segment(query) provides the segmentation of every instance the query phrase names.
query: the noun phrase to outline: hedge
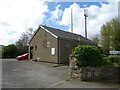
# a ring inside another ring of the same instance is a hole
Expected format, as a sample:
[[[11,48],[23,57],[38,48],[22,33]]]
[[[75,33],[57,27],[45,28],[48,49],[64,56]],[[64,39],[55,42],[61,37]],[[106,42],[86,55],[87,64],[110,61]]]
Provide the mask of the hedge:
[[[76,47],[72,50],[72,54],[77,58],[77,63],[79,67],[86,66],[98,66],[107,64],[107,62],[103,59],[101,54],[99,50],[96,46],[84,45],[80,45]]]

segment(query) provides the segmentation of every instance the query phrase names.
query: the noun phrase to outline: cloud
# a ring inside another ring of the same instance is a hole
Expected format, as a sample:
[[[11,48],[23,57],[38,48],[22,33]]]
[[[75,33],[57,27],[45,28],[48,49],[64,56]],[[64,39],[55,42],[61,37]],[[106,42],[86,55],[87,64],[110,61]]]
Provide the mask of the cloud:
[[[53,23],[55,23],[53,22],[58,23],[60,18],[62,15],[63,11],[61,10],[60,9],[61,5],[59,4],[58,4],[55,9],[55,10],[50,12],[51,16],[50,19]]]
[[[0,36],[1,34],[0,39],[0,44],[6,45],[12,43],[14,43],[25,30],[31,27],[35,28],[33,29],[37,28],[38,25],[43,23],[46,17],[46,14],[45,13],[49,12],[47,4],[40,0],[0,0]]]
[[[7,45],[15,42],[20,36],[26,30],[31,27],[32,27],[35,29],[37,28],[39,24],[44,24],[45,20],[48,23],[50,23],[49,19],[50,20],[52,21],[52,24],[63,27],[64,26],[68,27],[68,29],[66,30],[70,31],[70,23],[71,7],[73,11],[73,15],[74,33],[76,33],[84,36],[84,15],[83,8],[76,3],[74,3],[68,7],[64,8],[66,6],[62,6],[62,4],[58,4],[53,11],[50,11],[50,8],[48,8],[48,4],[41,0],[0,0],[0,45]],[[87,21],[88,37],[90,38],[96,34],[99,34],[100,32],[100,27],[106,22],[110,21],[110,20],[118,15],[118,3],[116,2],[112,2],[108,4],[101,3],[101,7],[100,7],[96,5],[92,5],[88,7],[86,6],[87,10],[88,8],[88,13],[89,15],[87,19]],[[63,8],[65,9],[61,9],[61,7]],[[49,16],[48,14],[50,14],[50,18]]]
[[[88,7],[87,6],[88,11],[87,26],[88,38],[90,38],[96,34],[100,34],[100,29],[103,24],[110,21],[112,18],[117,17],[118,13],[118,5],[117,7],[118,3],[116,2],[112,2],[108,4],[101,3],[101,7],[96,5],[92,5]],[[73,25],[74,29],[73,32],[84,36],[84,9],[80,7],[77,3],[73,3],[70,7],[64,9],[62,17],[59,23],[59,25],[61,25],[69,27],[68,30],[69,32],[70,30],[70,21],[71,13],[71,9],[72,7],[73,15]]]

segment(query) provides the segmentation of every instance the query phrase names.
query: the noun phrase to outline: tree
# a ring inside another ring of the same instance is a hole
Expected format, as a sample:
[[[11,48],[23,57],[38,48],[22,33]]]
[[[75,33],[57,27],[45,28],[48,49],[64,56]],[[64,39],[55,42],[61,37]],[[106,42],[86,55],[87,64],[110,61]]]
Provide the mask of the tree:
[[[108,23],[107,22],[105,26],[104,24],[101,28],[101,41],[103,52],[107,54],[108,52],[109,54],[110,46],[110,28],[109,30],[110,24]]]
[[[100,42],[100,38],[98,34],[97,34],[93,36],[92,39],[98,46]]]
[[[28,35],[28,39],[29,41],[32,37],[34,33],[33,28],[29,28],[26,32]]]
[[[113,46],[115,50],[120,50],[120,33],[119,22],[117,18],[116,18],[111,21],[112,29],[111,28],[112,32],[111,30],[112,34],[111,32],[112,45]]]
[[[18,41],[17,40],[16,45],[21,46],[27,46],[29,42],[29,41],[31,38],[33,34],[33,29],[32,28],[28,28],[30,29],[26,30],[26,32],[23,32],[20,37]]]
[[[3,45],[0,45],[0,58],[2,58],[2,49]]]
[[[2,53],[2,57],[5,58],[15,58],[18,54],[19,56],[19,51],[17,47],[15,46],[17,45],[11,44],[7,46],[3,46]]]
[[[28,43],[31,38],[33,34],[33,29],[32,28],[29,28],[29,29],[25,31],[27,32],[23,32],[20,37],[18,41],[17,40],[15,45],[13,44],[11,44],[7,46],[2,46],[1,45],[2,49],[0,48],[1,53],[2,51],[2,57],[5,58],[13,58],[17,57],[17,56],[28,52]]]
[[[16,45],[18,45],[20,47],[27,46],[28,41],[28,37],[26,33],[22,33],[21,37],[19,39],[16,43]]]
[[[21,52],[21,54],[24,53],[28,52],[28,44],[33,34],[33,29],[32,28],[28,28],[30,29],[26,30],[26,32],[23,32],[21,36],[17,42],[16,43],[17,48],[18,47]]]
[[[113,19],[109,22],[105,23],[101,28],[101,40],[102,48],[104,53],[109,53],[110,50],[120,50],[120,30],[118,20],[118,18],[115,18]]]

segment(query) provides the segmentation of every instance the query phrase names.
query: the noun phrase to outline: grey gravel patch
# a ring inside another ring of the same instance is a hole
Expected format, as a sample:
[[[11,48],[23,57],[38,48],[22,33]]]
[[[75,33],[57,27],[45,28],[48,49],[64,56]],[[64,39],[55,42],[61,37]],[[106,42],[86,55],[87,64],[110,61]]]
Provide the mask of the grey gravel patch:
[[[87,82],[83,82],[74,80],[66,81],[65,80],[66,75],[68,75],[69,66],[54,67],[52,66],[56,65],[56,64],[40,62],[33,62],[29,60],[24,61],[20,61],[20,62],[15,59],[4,59],[2,63],[2,84],[3,88],[112,88],[119,87],[116,85],[108,85],[97,83]]]

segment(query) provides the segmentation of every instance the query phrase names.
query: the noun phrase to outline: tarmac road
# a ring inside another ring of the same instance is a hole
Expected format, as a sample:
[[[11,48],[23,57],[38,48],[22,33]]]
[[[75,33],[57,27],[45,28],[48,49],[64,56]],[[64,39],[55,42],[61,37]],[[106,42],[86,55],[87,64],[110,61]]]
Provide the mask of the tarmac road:
[[[65,80],[68,76],[68,66],[58,66],[57,64],[41,62],[36,62],[28,60],[20,61],[15,60],[17,59],[3,59],[2,62],[2,88],[118,88],[119,86],[118,84],[104,83],[99,83],[87,82],[83,82],[79,80],[71,80],[67,81]]]

